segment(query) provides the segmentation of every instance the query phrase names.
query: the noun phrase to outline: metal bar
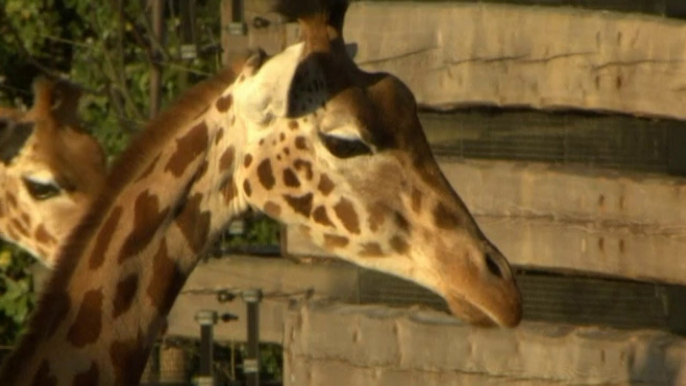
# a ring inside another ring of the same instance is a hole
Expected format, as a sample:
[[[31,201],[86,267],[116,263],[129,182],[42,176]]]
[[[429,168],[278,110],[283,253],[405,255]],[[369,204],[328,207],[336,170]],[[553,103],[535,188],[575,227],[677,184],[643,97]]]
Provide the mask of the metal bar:
[[[195,381],[197,385],[208,386],[214,384],[213,369],[213,328],[218,319],[217,313],[215,311],[207,310],[203,310],[196,313],[195,319],[200,324],[201,330],[200,355],[200,362],[199,371]]]
[[[243,0],[232,0],[232,22],[237,23],[243,23],[244,21],[244,5]]]
[[[259,386],[259,370],[260,366],[259,359],[259,307],[262,294],[260,290],[256,290],[248,290],[243,293],[243,297],[247,307],[247,335],[248,339],[247,350],[247,356],[244,362],[244,371],[246,378],[246,386]]]

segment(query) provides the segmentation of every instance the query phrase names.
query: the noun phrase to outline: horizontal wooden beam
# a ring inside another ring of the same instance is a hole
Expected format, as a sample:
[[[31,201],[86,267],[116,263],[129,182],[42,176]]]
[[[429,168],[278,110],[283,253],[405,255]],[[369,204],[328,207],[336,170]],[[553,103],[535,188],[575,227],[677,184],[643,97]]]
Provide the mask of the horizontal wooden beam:
[[[529,267],[581,272],[686,285],[686,262],[682,258],[686,245],[686,181],[682,178],[660,177],[653,175],[561,168],[549,165],[491,161],[470,161],[442,159],[440,165],[444,173],[488,236],[505,254],[513,264]],[[296,229],[286,229],[284,249],[288,255],[326,257],[327,253],[313,245],[308,238]]]
[[[354,2],[346,16],[345,35],[356,62],[367,70],[392,72],[410,86],[419,104],[439,109],[476,105],[511,106],[527,106],[543,109],[563,109],[574,108],[686,119],[686,54],[682,48],[686,37],[686,22],[670,19],[633,14],[591,11],[576,8],[523,6],[473,3]]]

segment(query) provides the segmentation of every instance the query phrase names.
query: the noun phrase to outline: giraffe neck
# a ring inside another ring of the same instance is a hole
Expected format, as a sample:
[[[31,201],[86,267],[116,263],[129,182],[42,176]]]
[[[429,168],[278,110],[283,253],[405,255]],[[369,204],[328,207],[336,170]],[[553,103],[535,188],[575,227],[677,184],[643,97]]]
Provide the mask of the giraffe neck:
[[[95,204],[62,252],[61,260],[30,324],[29,332],[6,363],[0,376],[0,384],[22,385],[27,384],[137,384],[151,347],[177,295],[199,258],[208,248],[214,235],[246,207],[238,195],[233,177],[235,160],[245,135],[232,113],[231,86],[221,77],[190,91],[171,116],[159,118],[128,150],[109,176],[106,191]]]

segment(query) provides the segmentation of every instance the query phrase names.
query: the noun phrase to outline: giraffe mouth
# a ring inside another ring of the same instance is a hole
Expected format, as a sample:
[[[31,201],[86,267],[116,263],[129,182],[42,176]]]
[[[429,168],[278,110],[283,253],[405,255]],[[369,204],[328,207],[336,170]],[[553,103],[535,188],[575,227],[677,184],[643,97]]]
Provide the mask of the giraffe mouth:
[[[521,320],[521,306],[508,307],[505,309],[500,309],[496,312],[489,310],[470,301],[463,296],[455,294],[447,296],[446,301],[452,314],[462,319],[470,324],[483,327],[516,327]]]

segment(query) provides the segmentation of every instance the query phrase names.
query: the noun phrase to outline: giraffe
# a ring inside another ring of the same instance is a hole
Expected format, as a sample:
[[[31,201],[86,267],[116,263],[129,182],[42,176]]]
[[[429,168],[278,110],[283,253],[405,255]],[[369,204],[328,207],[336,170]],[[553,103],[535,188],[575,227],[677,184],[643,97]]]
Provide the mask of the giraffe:
[[[80,93],[77,87],[63,80],[38,79],[34,84],[34,100],[32,108],[26,112],[11,108],[0,108],[0,238],[18,245],[32,254],[47,267],[54,267],[59,245],[71,229],[75,227],[88,206],[104,184],[106,174],[105,157],[102,148],[91,136],[83,132],[78,125],[77,112]]]
[[[302,227],[322,247],[351,262],[412,280],[444,297],[452,312],[470,323],[514,327],[521,321],[521,296],[507,260],[484,235],[457,194],[446,181],[432,155],[418,119],[414,96],[402,82],[390,74],[362,72],[346,54],[341,30],[348,1],[333,1],[327,8],[312,0],[313,7],[298,9],[303,40],[271,58],[260,51],[248,58],[236,72],[228,70],[188,91],[176,104],[150,123],[113,166],[104,189],[60,253],[61,258],[23,338],[3,366],[0,385],[136,385],[154,340],[185,280],[221,230],[249,208],[255,208],[284,223]]]

